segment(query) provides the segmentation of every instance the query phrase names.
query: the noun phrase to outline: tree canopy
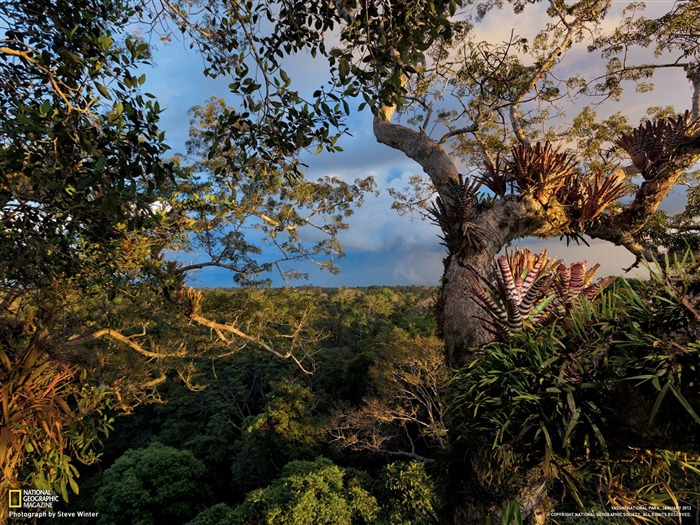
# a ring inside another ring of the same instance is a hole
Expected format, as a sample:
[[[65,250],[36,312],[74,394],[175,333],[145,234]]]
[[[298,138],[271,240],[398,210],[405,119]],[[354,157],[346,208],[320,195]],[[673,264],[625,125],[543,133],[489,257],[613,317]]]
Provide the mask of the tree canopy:
[[[575,399],[583,375],[604,386],[609,359],[632,369],[626,350],[648,341],[629,325],[621,347],[595,342],[604,358],[557,344],[574,332],[582,348],[591,342],[577,326],[588,323],[617,341],[608,310],[585,310],[595,295],[583,263],[548,272],[531,258],[492,261],[505,246],[524,237],[598,238],[626,248],[641,262],[697,247],[699,192],[693,183],[700,152],[700,85],[698,4],[679,1],[649,18],[638,3],[615,12],[612,0],[482,1],[257,2],[138,0],[55,2],[6,0],[0,13],[0,326],[2,418],[3,489],[31,482],[66,492],[76,482],[69,455],[89,461],[110,423],[103,410],[109,402],[124,411],[160,396],[159,388],[175,375],[195,390],[199,360],[222,358],[250,346],[294,363],[304,375],[313,373],[312,347],[320,338],[317,301],[305,293],[292,293],[282,305],[249,287],[265,283],[268,272],[276,271],[289,281],[303,276],[293,263],[308,259],[331,271],[342,250],[338,237],[352,211],[374,187],[373,180],[304,179],[302,151],[339,151],[353,102],[372,111],[375,139],[415,160],[427,177],[415,179],[419,195],[399,196],[398,208],[418,201],[441,229],[447,254],[436,314],[449,368],[455,367],[453,396],[474,408],[471,419],[457,411],[446,443],[444,421],[432,422],[418,435],[414,427],[443,416],[443,364],[393,352],[390,366],[372,373],[402,387],[400,396],[379,387],[367,403],[380,408],[355,412],[335,432],[340,441],[359,428],[357,443],[458,450],[468,442],[469,480],[501,491],[489,509],[456,508],[454,520],[481,519],[495,508],[512,509],[515,500],[526,517],[543,510],[569,461],[584,461],[571,450],[580,417],[587,417],[585,447],[604,468],[611,466],[604,421],[617,421],[658,460],[663,447],[696,454],[696,440],[679,441],[653,424],[668,392],[681,404],[681,416],[697,424],[697,397],[682,381],[683,366],[693,370],[696,344],[681,338],[669,344],[646,323],[657,349],[636,377],[653,389],[612,389],[639,407],[652,407],[649,421],[626,420],[611,407],[581,393],[592,413],[580,411]],[[187,151],[171,157],[159,121],[161,106],[146,90],[152,38],[181,39],[202,54],[205,76],[228,78],[232,104],[214,98],[194,108]],[[296,459],[284,446],[300,441],[312,451],[316,443],[308,390],[281,381],[279,398],[243,424],[250,434],[244,448],[278,443],[285,462]],[[649,108],[649,121],[634,126],[622,112],[600,120],[595,111],[602,100],[620,100],[628,87],[650,92],[652,75],[680,68],[691,83],[685,108]],[[664,269],[667,288],[655,289],[645,304],[634,291],[610,296],[647,322],[672,303],[675,309],[665,326],[679,326],[692,337],[698,322],[693,283]],[[486,387],[499,381],[483,376],[500,367],[536,378],[546,391],[507,384],[517,401],[507,420],[521,425],[520,434],[507,435],[503,421],[479,413],[477,389],[496,407],[506,403]],[[375,519],[370,497],[356,482],[344,487],[342,469],[320,461],[290,464],[285,476],[320,468],[335,508],[348,498],[362,501],[360,520]],[[541,26],[499,42],[480,40],[478,28],[490,15],[507,9],[521,17],[535,11]],[[230,301],[186,287],[188,272],[211,266],[229,270],[242,290]],[[310,94],[300,91],[286,63],[302,52],[328,65],[329,78]],[[518,464],[526,474],[508,485],[482,456],[489,438],[508,464]],[[281,477],[256,493],[255,516],[287,516],[276,510]],[[567,60],[583,48],[605,60],[605,70],[588,75],[566,68]],[[664,198],[679,184],[691,184],[685,212],[671,217],[658,210]],[[552,392],[547,401],[565,416],[533,426],[550,411],[547,402],[530,411],[521,407]],[[513,344],[522,336],[544,361],[523,361]],[[522,452],[520,440],[540,445],[546,443],[543,462]],[[52,421],[46,440],[27,431],[28,422]],[[368,322],[350,315],[349,326],[362,338],[369,332]],[[177,251],[197,252],[200,261],[185,265]],[[539,313],[558,319],[555,328],[538,326]],[[367,425],[367,413],[386,418],[383,425]],[[388,298],[364,305],[378,315]],[[472,422],[483,433],[460,439]],[[551,435],[563,434],[561,444],[552,445]],[[411,412],[403,428],[396,422]],[[419,342],[434,350],[433,339]],[[697,271],[692,261],[683,272]]]

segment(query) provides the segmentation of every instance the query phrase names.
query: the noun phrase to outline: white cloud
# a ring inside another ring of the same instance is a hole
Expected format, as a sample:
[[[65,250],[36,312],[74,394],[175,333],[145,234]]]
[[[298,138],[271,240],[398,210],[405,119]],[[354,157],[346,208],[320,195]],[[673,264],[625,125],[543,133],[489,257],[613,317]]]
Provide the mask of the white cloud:
[[[446,254],[442,252],[421,248],[414,248],[406,253],[398,262],[395,267],[393,274],[394,278],[398,281],[413,285],[437,285],[442,274],[443,270],[443,260]]]
[[[409,250],[419,246],[429,246],[437,243],[439,231],[437,227],[425,220],[418,218],[412,219],[408,216],[401,216],[390,208],[394,201],[388,192],[388,188],[402,188],[408,184],[408,178],[416,172],[408,169],[401,171],[384,169],[368,173],[374,177],[380,191],[379,196],[369,195],[366,199],[365,204],[349,219],[350,229],[340,235],[340,239],[347,250],[363,250],[371,252],[386,252],[392,250]]]

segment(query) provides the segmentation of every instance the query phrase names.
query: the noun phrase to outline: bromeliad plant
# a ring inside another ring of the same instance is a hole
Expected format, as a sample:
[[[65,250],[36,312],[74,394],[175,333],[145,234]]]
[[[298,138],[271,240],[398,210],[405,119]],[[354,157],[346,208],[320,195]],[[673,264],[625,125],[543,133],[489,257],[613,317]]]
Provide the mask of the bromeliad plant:
[[[456,453],[464,453],[474,467],[471,481],[486,501],[492,498],[496,515],[500,499],[524,499],[521,489],[534,477],[547,487],[538,506],[548,512],[606,512],[614,505],[622,507],[641,506],[700,507],[700,390],[697,385],[697,371],[700,367],[700,267],[689,254],[684,261],[675,261],[653,270],[650,280],[631,283],[621,279],[594,301],[582,301],[550,307],[560,322],[534,325],[528,330],[512,331],[507,339],[476,350],[469,365],[456,371],[450,382],[448,417]],[[552,270],[551,305],[562,297],[596,296],[602,286],[592,285],[582,264]],[[508,288],[512,298],[518,290],[528,296],[527,276],[515,262],[501,262],[501,280],[507,284],[508,271],[516,275]],[[684,522],[679,516],[621,517],[628,524]],[[543,265],[542,254],[529,263],[525,256],[522,264],[532,270]],[[563,520],[562,525],[578,522]]]
[[[587,270],[587,262],[577,262],[568,267],[561,261],[554,261],[548,258],[545,251],[535,256],[528,249],[507,252],[498,258],[494,266],[495,281],[489,281],[475,273],[472,279],[472,290],[485,311],[489,314],[494,333],[500,338],[506,337],[510,334],[523,331],[527,328],[546,324],[555,318],[566,315],[583,299],[590,300],[597,296],[601,290],[611,282],[610,278],[600,280],[592,285],[592,281],[599,266],[598,264]]]
[[[487,196],[479,192],[483,182],[478,180],[466,179],[460,174],[457,181],[452,180],[448,182],[448,194],[452,202],[449,206],[439,197],[429,206],[427,211],[434,223],[440,227],[443,233],[442,238],[446,246],[455,252],[459,252],[469,247],[480,248],[484,246],[484,233],[479,227],[476,220],[477,211],[481,208],[491,206],[493,201]]]
[[[639,170],[645,180],[652,180],[658,178],[662,173],[659,168],[664,165],[675,161],[683,144],[697,132],[700,124],[697,119],[693,120],[691,113],[687,110],[684,114],[657,120],[653,122],[647,121],[628,134],[624,134],[614,143],[629,154],[634,166]]]
[[[495,161],[487,160],[484,165],[485,171],[478,180],[497,196],[502,198],[511,193],[534,199],[552,218],[556,217],[564,226],[562,233],[571,238],[578,238],[585,226],[611,207],[629,192],[625,176],[618,171],[606,174],[594,171],[580,171],[576,158],[553,147],[551,143],[547,142],[533,145],[523,144],[513,148],[509,160],[496,155]],[[682,126],[672,119],[668,125],[663,123],[650,125],[653,129],[677,129]],[[630,141],[635,143],[640,142],[625,135],[617,144],[630,152]],[[672,136],[669,131],[664,136]],[[659,155],[653,156],[658,161]]]

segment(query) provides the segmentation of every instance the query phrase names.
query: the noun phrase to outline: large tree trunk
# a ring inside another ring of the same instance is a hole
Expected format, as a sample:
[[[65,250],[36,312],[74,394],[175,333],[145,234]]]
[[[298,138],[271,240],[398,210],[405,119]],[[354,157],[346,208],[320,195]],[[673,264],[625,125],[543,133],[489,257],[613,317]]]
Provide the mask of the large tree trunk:
[[[501,249],[521,233],[522,223],[519,219],[518,204],[512,200],[499,201],[493,208],[482,211],[476,215],[475,224],[479,231],[480,241],[475,245],[465,245],[465,243],[448,243],[449,254],[445,261],[438,312],[438,323],[446,349],[446,358],[448,366],[461,366],[468,362],[473,349],[491,342],[495,338],[485,312],[476,301],[471,289],[473,280],[490,276],[494,259]]]
[[[486,329],[485,314],[472,295],[470,281],[477,275],[484,277],[489,275],[493,258],[506,244],[524,234],[530,226],[523,221],[528,215],[521,202],[514,198],[505,198],[496,202],[493,207],[474,211],[472,220],[479,239],[476,243],[462,242],[461,236],[462,226],[459,214],[454,214],[454,188],[461,178],[452,158],[440,143],[434,141],[422,133],[391,122],[394,107],[385,107],[374,121],[374,132],[378,141],[402,152],[420,164],[429,177],[448,213],[450,224],[458,234],[448,244],[448,254],[445,264],[438,315],[440,319],[439,324],[446,347],[447,364],[453,366],[464,364],[469,358],[469,349],[483,345],[493,340],[493,334]]]
[[[474,273],[478,272],[481,276],[486,274],[490,265],[491,257],[489,253],[481,252],[465,258],[457,254],[451,254],[446,258],[438,308],[438,326],[445,344],[446,358],[448,366],[457,366],[462,365],[467,361],[470,347],[487,343],[493,339],[493,334],[487,330],[487,326],[478,319],[486,314],[474,300],[470,290],[470,279],[474,279]]]

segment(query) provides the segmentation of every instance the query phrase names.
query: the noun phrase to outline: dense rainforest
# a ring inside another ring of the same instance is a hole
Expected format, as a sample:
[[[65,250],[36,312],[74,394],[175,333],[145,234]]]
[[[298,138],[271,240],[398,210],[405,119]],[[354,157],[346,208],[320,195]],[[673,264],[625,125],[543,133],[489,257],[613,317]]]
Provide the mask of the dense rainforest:
[[[697,523],[699,506],[700,398],[698,388],[700,201],[700,4],[692,1],[641,3],[606,0],[273,0],[0,0],[0,522],[40,498],[99,523],[369,524],[374,523]],[[302,284],[309,266],[336,273],[352,215],[382,189],[391,194],[395,211],[434,222],[436,243],[444,245],[443,275],[432,289],[272,289],[270,283]],[[166,105],[148,89],[159,47],[171,41],[201,58],[201,76],[227,86],[224,99],[204,93],[191,109],[188,138],[172,152],[162,121]],[[350,133],[363,134],[410,160],[420,172],[398,189],[364,171],[310,173],[309,157],[339,154]],[[650,275],[643,279],[597,279],[594,247],[584,261],[560,261],[513,247],[532,238],[621,247]],[[227,272],[234,290],[193,289],[193,275],[204,268]],[[303,61],[324,74],[318,81],[304,75]],[[671,103],[657,104],[666,90],[678,94]],[[364,111],[366,130],[353,129]]]
[[[214,357],[188,360],[188,378],[172,372],[141,405],[128,413],[109,407],[100,461],[80,470],[80,493],[54,509],[68,513],[88,509],[99,513],[98,524],[185,524],[200,525],[327,524],[425,525],[442,522],[450,498],[463,497],[449,485],[456,454],[468,453],[470,444],[486,439],[493,453],[479,459],[488,463],[487,478],[470,481],[472,498],[496,502],[500,491],[509,491],[512,503],[503,506],[505,524],[520,514],[512,479],[522,465],[544,463],[551,478],[547,512],[552,523],[694,523],[700,514],[700,457],[679,451],[697,445],[697,433],[687,432],[687,425],[700,422],[692,407],[698,399],[700,265],[690,258],[658,268],[651,280],[602,280],[608,287],[593,301],[580,298],[561,307],[555,324],[529,317],[530,328],[518,333],[510,321],[513,334],[482,352],[470,366],[449,371],[444,362],[444,345],[436,335],[435,310],[439,289],[426,287],[312,288],[258,290],[204,289],[202,307],[209,318],[223,321],[234,316],[254,317],[262,312],[272,325],[293,309],[303,309],[315,335],[300,348],[298,365],[251,346],[226,356],[226,346],[213,334],[201,334],[194,347],[219,346]],[[648,451],[644,442],[671,438],[679,449]],[[655,399],[653,406],[645,406],[641,396],[620,404],[617,395],[635,396],[639,390]],[[620,435],[620,428],[643,423],[646,435]],[[495,315],[494,324],[502,335],[510,330]],[[63,523],[84,523],[85,518],[66,518]],[[659,510],[643,513],[632,509],[642,506]],[[116,300],[115,315],[126,315]]]
[[[263,309],[274,314],[291,307],[304,307],[318,337],[304,348],[304,369],[255,348],[245,349],[225,358],[192,360],[194,372],[187,385],[176,374],[158,387],[157,398],[128,415],[115,415],[101,462],[81,475],[80,497],[71,499],[69,508],[100,511],[99,523],[222,523],[429,523],[437,516],[438,495],[427,470],[446,441],[440,392],[446,379],[441,348],[432,314],[436,290],[427,288],[310,289],[259,291],[254,300],[237,290],[206,290],[203,306],[212,318],[228,318],[232,311],[247,315]],[[201,344],[212,345],[212,337],[203,337]]]

